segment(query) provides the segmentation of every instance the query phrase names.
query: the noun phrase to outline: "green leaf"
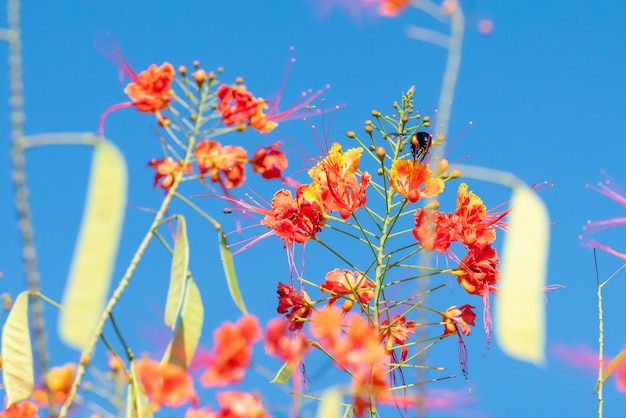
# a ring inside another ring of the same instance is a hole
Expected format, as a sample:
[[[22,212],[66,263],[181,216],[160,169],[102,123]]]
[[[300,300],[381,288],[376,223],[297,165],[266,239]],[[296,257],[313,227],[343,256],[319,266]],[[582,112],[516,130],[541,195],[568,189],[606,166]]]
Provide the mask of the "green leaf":
[[[320,404],[317,409],[316,418],[338,418],[342,416],[341,410],[343,406],[342,399],[342,391],[336,387],[332,387],[327,389],[322,393],[321,398]]]
[[[24,291],[18,295],[2,329],[2,339],[1,348],[3,365],[2,370],[4,388],[7,396],[6,407],[30,397],[34,387],[34,376],[32,351],[28,318],[28,292]]]
[[[97,325],[104,308],[116,257],[126,203],[127,175],[125,162],[119,150],[110,142],[99,140],[95,145],[85,209],[67,283],[63,300],[64,309],[60,315],[59,325],[61,337],[68,345],[78,349],[84,349],[88,344]]]
[[[244,316],[247,312],[239,287],[232,258],[232,255],[228,247],[226,239],[221,230],[218,232],[218,236],[221,258],[230,294],[233,301]]]
[[[176,326],[177,318],[183,302],[184,290],[189,262],[189,249],[185,219],[182,215],[178,215],[177,231],[175,240],[172,260],[170,280],[165,309],[164,323],[173,330]]]
[[[545,280],[549,238],[548,234],[549,221],[546,207],[537,194],[524,185],[519,185],[513,188],[512,209],[509,215],[507,234],[503,247],[500,286],[495,313],[495,326],[496,336],[503,351],[515,358],[541,365],[545,358]]]
[[[152,418],[153,414],[151,408],[150,403],[140,379],[136,374],[135,365],[134,360],[131,365],[131,381],[128,386],[126,409],[126,414],[127,418]]]
[[[270,383],[284,384],[288,382],[291,378],[293,373],[293,371],[288,362],[285,362],[278,371],[273,379]]]
[[[186,369],[189,365],[194,355],[201,336],[204,317],[204,308],[199,290],[193,279],[189,278],[187,286],[186,293],[182,308],[181,319],[174,336],[165,353],[162,362],[174,364]]]

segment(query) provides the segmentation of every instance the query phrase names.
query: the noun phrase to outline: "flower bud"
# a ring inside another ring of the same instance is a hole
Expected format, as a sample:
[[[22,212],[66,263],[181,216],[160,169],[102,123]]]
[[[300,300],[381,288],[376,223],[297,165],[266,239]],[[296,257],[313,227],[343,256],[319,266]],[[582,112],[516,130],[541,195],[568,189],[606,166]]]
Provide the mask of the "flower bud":
[[[384,148],[383,147],[380,147],[376,148],[376,154],[379,159],[381,162],[384,161],[386,154],[386,152]]]
[[[182,65],[178,67],[178,70],[179,74],[184,77],[186,76],[187,72],[186,66]]]
[[[346,134],[347,137],[350,138],[355,138],[356,136],[354,132],[355,131],[348,131]]]
[[[378,111],[374,109],[374,110],[371,111],[372,116],[376,117],[380,117],[381,115],[382,114]]]
[[[449,178],[451,179],[455,179],[461,177],[461,171],[458,169],[454,169],[450,174]]]
[[[373,132],[373,128],[372,125],[366,124],[365,128],[365,132],[369,134],[371,134]]]
[[[198,60],[194,60],[193,63],[194,68],[197,68],[195,69],[199,68],[199,62]]]
[[[442,159],[438,161],[436,165],[433,173],[435,177],[439,177],[446,172],[449,166],[449,163],[447,159]]]
[[[206,71],[201,69],[198,69],[193,73],[193,77],[198,87],[200,87],[205,83],[207,76]]]

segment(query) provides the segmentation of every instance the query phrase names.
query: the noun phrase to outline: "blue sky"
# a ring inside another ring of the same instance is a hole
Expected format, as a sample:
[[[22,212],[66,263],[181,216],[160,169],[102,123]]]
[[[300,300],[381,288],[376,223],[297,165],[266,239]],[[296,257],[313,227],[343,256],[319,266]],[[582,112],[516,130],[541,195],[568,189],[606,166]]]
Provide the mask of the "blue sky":
[[[394,19],[363,15],[356,19],[338,7],[322,14],[314,1],[237,2],[213,1],[166,2],[85,0],[77,2],[24,3],[22,10],[23,45],[27,124],[26,133],[97,131],[99,117],[108,106],[125,100],[115,66],[92,47],[99,33],[111,33],[136,71],[163,61],[190,66],[196,58],[208,69],[224,66],[226,80],[242,75],[254,93],[263,96],[276,91],[282,79],[290,46],[294,45],[297,60],[287,83],[284,103],[291,103],[303,89],[332,85],[324,95],[327,105],[342,104],[330,127],[330,140],[344,140],[346,130],[360,131],[372,108],[387,109],[410,85],[416,85],[415,104],[426,115],[436,108],[446,53],[440,47],[406,38],[404,29],[411,24],[444,31],[448,28],[414,8]],[[473,124],[450,153],[451,160],[470,155],[469,163],[512,172],[529,184],[547,181],[555,186],[541,193],[553,220],[548,282],[569,286],[548,296],[548,343],[583,344],[593,347],[598,338],[594,263],[590,250],[579,247],[578,236],[586,220],[621,216],[624,208],[584,187],[601,180],[601,169],[626,186],[625,141],[623,126],[626,55],[626,4],[620,1],[516,2],[476,0],[463,2],[468,26],[448,137],[456,138],[472,120]],[[485,357],[484,341],[478,327],[469,339],[471,384],[478,403],[467,410],[498,417],[559,416],[591,416],[596,408],[593,371],[573,368],[549,354],[547,365],[541,369],[506,357],[494,344]],[[86,149],[68,147],[29,150],[28,169],[44,292],[59,301],[70,261],[84,197],[90,154]],[[169,266],[161,248],[151,247],[118,312],[138,336],[137,351],[158,353],[168,340],[160,324]],[[125,109],[107,118],[106,135],[122,149],[130,169],[129,205],[157,208],[162,193],[151,189],[153,172],[144,167],[149,159],[160,156],[160,147],[149,129],[152,119]],[[212,329],[224,319],[238,318],[215,263],[218,257],[212,228],[192,230],[192,269],[207,277],[200,290],[213,293],[220,302],[207,309],[206,345]],[[0,189],[6,203],[0,206],[0,269],[4,274],[0,290],[15,294],[23,285],[12,198],[7,140],[0,165]],[[268,319],[275,308],[275,271],[263,263],[264,254],[279,244],[265,242],[238,257],[240,281],[251,312]],[[606,354],[615,355],[622,347],[620,307],[626,287],[623,276],[606,288],[605,301]],[[151,219],[147,213],[129,209],[116,278],[120,275]],[[305,124],[297,120],[284,124],[284,133],[315,149],[314,138]],[[605,416],[617,416],[626,409],[626,397],[607,384]],[[456,345],[450,338],[437,347],[437,354],[456,375]],[[508,197],[503,192],[476,182],[471,186],[492,207]],[[598,255],[600,276],[607,277],[621,263],[605,254]],[[53,339],[57,365],[75,359],[76,354]],[[486,17],[496,25],[490,36],[479,36],[475,24]],[[435,383],[432,388],[466,389],[464,379]],[[599,237],[625,250],[618,231],[610,231]],[[206,201],[206,207],[219,211],[223,203]],[[0,96],[7,97],[7,83],[0,84]],[[148,302],[132,303],[135,297]]]

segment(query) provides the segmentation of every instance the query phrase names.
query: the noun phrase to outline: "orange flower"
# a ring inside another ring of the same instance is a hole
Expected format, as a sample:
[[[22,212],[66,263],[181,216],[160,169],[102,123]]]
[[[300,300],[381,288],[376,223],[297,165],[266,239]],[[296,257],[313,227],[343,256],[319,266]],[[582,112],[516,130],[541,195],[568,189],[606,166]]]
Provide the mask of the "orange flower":
[[[152,64],[149,68],[133,78],[131,78],[132,82],[127,85],[124,91],[130,97],[138,111],[146,113],[154,113],[160,110],[167,108],[169,102],[172,98],[170,91],[171,89],[171,83],[175,75],[174,67],[169,63],[165,62],[158,68],[156,64]]]
[[[291,323],[280,319],[273,319],[267,326],[265,341],[266,351],[270,354],[290,363],[293,370],[302,358],[307,350],[309,346],[303,334],[299,333],[291,335],[286,335]]]
[[[467,254],[459,264],[458,270],[454,273],[457,277],[457,280],[468,293],[486,297],[488,293],[496,291],[493,285],[498,282],[500,273],[497,268],[499,260],[496,250],[490,246],[486,246],[481,248],[470,248]]]
[[[340,144],[333,143],[328,155],[309,170],[309,174],[313,181],[310,192],[318,196],[326,211],[338,211],[343,219],[348,219],[355,210],[363,206],[367,202],[365,193],[371,177],[367,172],[362,173],[360,186],[355,174],[357,171],[362,149],[356,148],[348,150],[344,153]]]
[[[212,182],[221,184],[226,188],[232,188],[240,186],[243,182],[245,178],[245,162],[247,162],[247,154],[244,148],[237,146],[223,146],[218,142],[210,140],[205,140],[198,144],[195,149],[195,156],[199,169],[201,178],[204,179],[206,173],[210,173],[209,176]],[[225,180],[221,177],[224,176]]]
[[[194,389],[192,377],[182,367],[168,363],[160,363],[145,356],[136,361],[135,366],[135,371],[140,378],[148,397],[152,402],[153,409],[158,410],[161,406],[178,407],[190,401],[194,406],[198,404],[198,399]]]
[[[224,386],[228,384],[239,382],[243,378],[250,361],[253,343],[259,339],[261,331],[257,319],[250,315],[245,315],[235,324],[226,322],[214,332],[214,349],[208,361],[207,370],[201,377],[201,382],[205,387],[214,386]]]
[[[24,401],[17,403],[13,403],[10,407],[6,409],[2,412],[0,412],[0,418],[38,418],[38,406],[28,401]],[[47,399],[46,404],[47,406]]]
[[[413,235],[423,249],[429,252],[435,250],[441,253],[445,253],[449,248],[451,243],[458,240],[462,231],[462,227],[457,215],[438,212],[425,208],[418,208],[415,214],[415,226],[412,230]]]
[[[159,181],[163,178],[160,187],[166,190],[171,187],[177,174],[182,170],[182,166],[181,162],[176,162],[170,157],[163,159],[151,159],[148,165],[148,167],[157,169],[156,170],[153,187],[156,187]],[[184,173],[189,173],[193,170],[189,164],[185,168]]]
[[[289,322],[289,331],[296,331],[302,329],[304,322],[312,313],[311,301],[305,291],[303,289],[301,295],[295,288],[279,282],[277,292],[279,300],[279,304],[277,310],[278,313],[283,314],[289,312],[286,316],[286,318]]]
[[[331,305],[342,295],[349,295],[342,309],[346,312],[352,308],[355,300],[355,296],[358,297],[361,306],[367,305],[374,297],[374,283],[361,273],[357,272],[352,273],[351,271],[345,269],[341,271],[337,268],[326,274],[325,281],[321,286],[322,293],[330,293],[333,295],[328,303]]]
[[[432,176],[430,171],[427,166],[414,160],[396,160],[389,171],[390,179],[390,185],[401,195],[407,198],[411,203],[415,203],[422,197],[433,197],[442,192],[444,187],[444,183],[441,179]]]
[[[217,91],[217,96],[219,100],[217,110],[222,116],[223,123],[227,126],[236,125],[241,125],[245,123],[257,112],[258,103],[252,94],[248,92],[246,86],[242,85],[238,85],[234,87],[225,84],[221,84]]]
[[[442,337],[449,334],[458,333],[458,327],[461,326],[461,332],[466,336],[470,334],[470,330],[469,325],[475,326],[475,322],[476,314],[471,310],[476,307],[466,304],[459,307],[453,306],[449,307],[443,315],[444,330]]]
[[[76,365],[72,363],[68,363],[63,366],[51,368],[46,376],[46,384],[52,395],[53,402],[57,405],[64,403],[71,388]],[[48,397],[45,390],[42,387],[34,390],[32,397],[35,403],[39,404],[41,406],[48,406]]]
[[[408,341],[409,335],[415,333],[416,322],[411,320],[407,321],[405,316],[395,315],[391,323],[387,320],[384,320],[381,324],[380,331],[381,332],[383,344],[386,340],[385,349],[390,353],[394,352],[392,344],[404,345]],[[408,353],[408,349],[406,346],[401,349],[401,362],[405,361]]]
[[[284,153],[278,149],[281,145],[280,141],[269,146],[258,148],[250,161],[254,172],[259,173],[264,179],[282,178],[282,173],[287,166],[287,159]]]
[[[313,200],[308,200],[304,194],[307,186],[302,186],[297,190],[296,199],[293,199],[290,191],[282,189],[275,193],[272,203],[272,211],[267,213],[261,223],[269,228],[273,229],[275,234],[284,241],[286,246],[296,242],[302,244],[320,232],[325,221],[321,208],[317,202]]]

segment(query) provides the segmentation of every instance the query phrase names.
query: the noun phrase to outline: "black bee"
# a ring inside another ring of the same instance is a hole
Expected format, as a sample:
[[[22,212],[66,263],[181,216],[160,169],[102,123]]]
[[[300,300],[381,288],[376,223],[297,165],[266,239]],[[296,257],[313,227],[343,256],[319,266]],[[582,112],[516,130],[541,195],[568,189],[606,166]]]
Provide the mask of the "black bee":
[[[417,134],[412,135],[410,143],[411,151],[414,159],[421,163],[426,156],[432,144],[432,136],[430,133],[421,131],[416,133]]]
[[[231,214],[232,212],[233,211],[229,208],[224,208],[223,211],[224,214]]]

